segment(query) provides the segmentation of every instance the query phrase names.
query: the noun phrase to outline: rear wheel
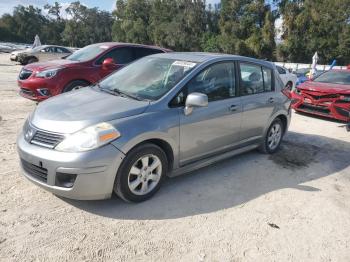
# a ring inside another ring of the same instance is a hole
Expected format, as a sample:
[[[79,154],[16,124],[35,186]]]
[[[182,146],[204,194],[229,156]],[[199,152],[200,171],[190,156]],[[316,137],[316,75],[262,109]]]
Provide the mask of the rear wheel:
[[[260,151],[267,154],[272,154],[276,152],[279,148],[282,141],[284,131],[284,127],[282,121],[278,118],[273,121],[268,130],[265,137],[263,142],[260,147]]]
[[[158,191],[167,172],[168,166],[167,158],[163,150],[154,144],[144,144],[130,151],[119,168],[115,181],[114,190],[117,195],[126,201],[131,202],[139,202],[144,201],[150,198]]]
[[[77,90],[84,87],[88,86],[89,84],[88,82],[80,80],[75,80],[70,83],[64,88],[63,93],[72,91],[73,90]]]

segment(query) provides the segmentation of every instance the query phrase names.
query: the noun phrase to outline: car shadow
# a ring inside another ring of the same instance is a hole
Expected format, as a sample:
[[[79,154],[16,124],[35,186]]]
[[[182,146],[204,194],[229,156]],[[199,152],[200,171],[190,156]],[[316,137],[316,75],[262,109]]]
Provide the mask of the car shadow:
[[[167,179],[160,190],[152,199],[138,204],[126,203],[114,196],[110,200],[92,201],[79,201],[64,199],[63,200],[78,208],[97,215],[111,218],[122,219],[152,220],[171,219],[209,213],[225,209],[243,205],[251,200],[265,195],[270,192],[287,188],[316,193],[322,189],[303,184],[317,179],[328,176],[347,168],[350,164],[350,143],[321,136],[289,132],[286,136],[280,150],[272,155],[266,155],[253,151],[231,158],[183,176]]]

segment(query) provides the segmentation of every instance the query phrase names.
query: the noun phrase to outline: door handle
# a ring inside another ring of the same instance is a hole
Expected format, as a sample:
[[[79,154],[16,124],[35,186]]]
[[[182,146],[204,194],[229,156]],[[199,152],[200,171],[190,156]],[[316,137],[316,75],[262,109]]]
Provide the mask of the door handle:
[[[272,96],[270,99],[269,97],[268,103],[274,103],[274,98]]]
[[[237,111],[238,107],[235,105],[231,105],[229,108],[230,111],[233,112]]]

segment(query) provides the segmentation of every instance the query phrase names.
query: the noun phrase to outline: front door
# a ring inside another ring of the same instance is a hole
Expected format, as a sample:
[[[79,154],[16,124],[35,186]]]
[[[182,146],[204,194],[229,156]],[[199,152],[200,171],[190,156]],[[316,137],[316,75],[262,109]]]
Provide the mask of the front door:
[[[117,47],[98,58],[95,64],[100,66],[100,71],[99,73],[101,78],[102,78],[108,75],[126,65],[134,61],[134,56],[133,49],[130,47]],[[105,59],[107,59],[108,58],[112,58],[115,64],[115,66],[111,68],[103,68],[102,64]]]
[[[242,105],[240,99],[237,94],[235,79],[235,67],[233,62],[222,62],[210,66],[205,69],[190,81],[185,87],[183,96],[195,92],[207,94],[209,103],[207,107],[195,108],[190,115],[185,115],[182,111],[180,114],[180,165],[182,166],[190,163],[229,149],[240,140],[240,132]]]

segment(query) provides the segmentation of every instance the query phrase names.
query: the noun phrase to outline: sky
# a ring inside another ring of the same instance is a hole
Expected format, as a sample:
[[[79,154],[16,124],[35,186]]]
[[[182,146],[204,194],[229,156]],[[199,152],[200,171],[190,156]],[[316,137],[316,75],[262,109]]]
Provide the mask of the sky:
[[[39,7],[43,7],[47,3],[51,4],[55,2],[55,1],[59,2],[62,6],[68,6],[70,3],[75,1],[71,0],[32,0],[0,0],[0,16],[5,13],[12,13],[14,7],[18,5],[23,5],[25,6],[30,5],[34,5]],[[80,0],[80,2],[87,6],[91,8],[93,7],[97,7],[102,10],[111,11],[112,11],[115,5],[116,1],[117,0]],[[217,3],[221,0],[207,0],[207,3]]]

